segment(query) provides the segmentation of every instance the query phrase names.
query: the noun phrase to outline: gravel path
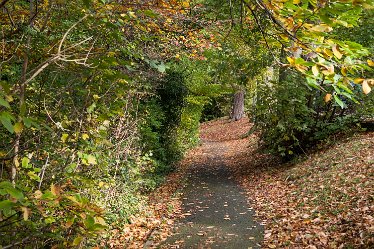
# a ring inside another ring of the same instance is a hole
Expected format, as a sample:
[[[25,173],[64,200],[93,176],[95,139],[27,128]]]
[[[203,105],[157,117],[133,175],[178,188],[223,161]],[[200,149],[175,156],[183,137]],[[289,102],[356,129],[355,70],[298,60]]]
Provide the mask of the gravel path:
[[[188,181],[183,193],[183,206],[184,218],[177,222],[175,228],[175,232],[159,247],[164,248],[223,248],[227,249],[231,248],[236,249],[260,248],[260,244],[263,238],[263,228],[259,223],[255,222],[253,217],[254,211],[249,207],[245,194],[241,188],[234,180],[229,170],[224,164],[222,159],[225,148],[222,142],[205,142],[203,145],[207,159],[205,163],[197,164],[191,169]]]

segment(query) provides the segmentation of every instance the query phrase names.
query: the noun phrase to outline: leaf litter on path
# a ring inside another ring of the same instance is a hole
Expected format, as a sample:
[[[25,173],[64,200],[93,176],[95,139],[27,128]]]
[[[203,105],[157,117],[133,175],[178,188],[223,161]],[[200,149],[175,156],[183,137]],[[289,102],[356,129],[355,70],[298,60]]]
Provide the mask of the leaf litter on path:
[[[232,122],[226,119],[219,120],[202,123],[200,132],[202,142],[220,142],[227,149],[222,159],[230,168],[239,184],[245,189],[250,203],[255,210],[258,221],[265,225],[264,239],[262,243],[262,248],[374,248],[374,207],[373,203],[374,183],[374,133],[359,134],[343,139],[330,148],[318,151],[296,162],[283,164],[277,158],[265,153],[258,149],[259,140],[256,134],[241,138],[252,127],[247,118]],[[122,238],[127,240],[127,248],[142,248],[146,242],[143,238],[151,231],[156,231],[149,248],[154,247],[171,233],[171,229],[178,218],[192,216],[191,212],[182,213],[181,206],[184,197],[172,198],[175,192],[182,187],[182,181],[193,174],[196,162],[207,163],[214,158],[202,146],[191,150],[184,161],[179,164],[176,175],[171,175],[163,186],[150,199],[150,219],[143,221],[154,225],[145,225],[138,221],[128,226],[126,232],[122,231]],[[181,248],[185,240],[181,239],[175,248]],[[214,243],[214,237],[207,237],[210,241]],[[169,201],[173,209],[167,208]],[[219,209],[212,212],[219,215]],[[211,229],[216,229],[216,226],[207,226]],[[141,221],[142,214],[137,218]]]

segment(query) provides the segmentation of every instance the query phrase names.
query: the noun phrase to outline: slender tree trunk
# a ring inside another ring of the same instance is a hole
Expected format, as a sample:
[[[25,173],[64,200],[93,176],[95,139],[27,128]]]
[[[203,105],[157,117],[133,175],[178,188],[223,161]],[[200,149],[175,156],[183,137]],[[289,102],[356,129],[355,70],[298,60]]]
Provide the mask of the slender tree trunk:
[[[23,60],[23,64],[21,74],[19,85],[19,114],[17,122],[23,122],[22,118],[25,114],[26,104],[25,100],[26,90],[26,83],[27,77],[26,77],[29,61],[29,54],[30,50],[31,38],[29,34],[27,37],[27,47],[24,52]],[[15,155],[13,159],[13,164],[11,170],[11,180],[14,186],[16,182],[17,173],[20,162],[20,149],[21,131],[16,134],[14,142],[14,153]],[[33,25],[34,5],[34,1],[30,0],[30,12],[29,16],[30,20],[30,27],[34,26]]]
[[[232,110],[230,114],[230,118],[233,120],[237,121],[241,119],[244,115],[244,91],[242,90],[238,91],[234,94],[234,96]]]

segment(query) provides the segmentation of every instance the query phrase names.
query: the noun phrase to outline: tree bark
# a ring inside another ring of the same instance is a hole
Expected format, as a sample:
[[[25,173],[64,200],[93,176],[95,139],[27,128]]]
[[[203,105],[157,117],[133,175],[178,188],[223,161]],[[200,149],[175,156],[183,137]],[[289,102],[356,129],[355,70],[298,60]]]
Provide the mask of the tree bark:
[[[244,115],[244,91],[242,90],[238,91],[234,94],[234,96],[232,110],[230,114],[230,119],[237,121],[241,119]]]

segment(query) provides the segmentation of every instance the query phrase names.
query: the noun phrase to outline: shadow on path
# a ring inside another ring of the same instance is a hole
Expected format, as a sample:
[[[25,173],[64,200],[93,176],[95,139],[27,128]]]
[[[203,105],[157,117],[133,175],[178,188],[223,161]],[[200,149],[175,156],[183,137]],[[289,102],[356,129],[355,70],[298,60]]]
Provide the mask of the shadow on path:
[[[205,142],[203,146],[207,158],[206,163],[195,164],[191,169],[187,185],[183,191],[183,207],[184,217],[176,223],[175,232],[159,248],[231,248],[235,249],[248,248],[260,248],[260,244],[263,238],[263,227],[253,219],[254,212],[248,205],[246,196],[242,189],[234,180],[229,170],[224,164],[222,159],[225,149],[221,142]]]

